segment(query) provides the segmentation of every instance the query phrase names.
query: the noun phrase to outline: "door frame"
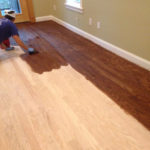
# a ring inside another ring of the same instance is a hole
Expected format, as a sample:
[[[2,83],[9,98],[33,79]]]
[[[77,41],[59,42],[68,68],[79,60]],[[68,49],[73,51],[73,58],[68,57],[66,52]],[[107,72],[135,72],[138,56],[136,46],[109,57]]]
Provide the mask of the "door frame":
[[[35,17],[33,4],[32,0],[25,0],[27,1],[27,5],[29,17],[29,21],[33,23],[35,22]],[[1,11],[0,12],[0,18],[2,18]]]
[[[34,23],[35,21],[35,16],[34,12],[33,1],[31,0],[26,0],[27,2],[28,11],[29,17],[30,22]]]

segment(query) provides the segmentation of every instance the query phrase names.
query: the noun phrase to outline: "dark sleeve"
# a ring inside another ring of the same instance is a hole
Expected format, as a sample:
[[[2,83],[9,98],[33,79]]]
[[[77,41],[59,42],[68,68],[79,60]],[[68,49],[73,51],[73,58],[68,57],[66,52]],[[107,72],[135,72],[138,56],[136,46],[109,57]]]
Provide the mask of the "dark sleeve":
[[[11,36],[18,35],[19,36],[18,30],[15,24],[13,23],[10,24],[11,28]]]

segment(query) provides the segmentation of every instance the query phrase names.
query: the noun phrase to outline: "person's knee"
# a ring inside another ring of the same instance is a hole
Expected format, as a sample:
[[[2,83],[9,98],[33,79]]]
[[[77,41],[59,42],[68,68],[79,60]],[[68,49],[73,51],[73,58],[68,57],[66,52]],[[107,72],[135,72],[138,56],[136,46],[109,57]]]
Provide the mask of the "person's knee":
[[[0,45],[0,49],[5,49],[6,47],[2,42]]]
[[[10,42],[8,38],[7,40],[3,41],[3,43],[6,47],[10,47]]]

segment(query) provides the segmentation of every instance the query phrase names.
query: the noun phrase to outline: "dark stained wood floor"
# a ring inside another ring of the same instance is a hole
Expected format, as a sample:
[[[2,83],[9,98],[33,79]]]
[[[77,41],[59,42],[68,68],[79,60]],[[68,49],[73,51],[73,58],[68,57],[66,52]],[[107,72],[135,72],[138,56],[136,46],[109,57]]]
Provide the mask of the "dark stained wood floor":
[[[72,32],[52,21],[47,21],[49,22],[44,22],[32,24],[28,23],[24,24],[19,24],[17,25],[19,29],[21,39],[27,44],[35,48],[39,51],[39,54],[33,56],[29,56],[26,54],[21,56],[23,60],[27,62],[32,68],[36,73],[42,74],[43,72],[50,71],[54,69],[58,69],[62,66],[65,66],[69,64],[77,71],[83,75],[97,87],[106,94],[116,103],[127,113],[131,115],[135,118],[148,129],[150,130],[150,72],[139,67],[127,61],[112,53],[84,38]]]

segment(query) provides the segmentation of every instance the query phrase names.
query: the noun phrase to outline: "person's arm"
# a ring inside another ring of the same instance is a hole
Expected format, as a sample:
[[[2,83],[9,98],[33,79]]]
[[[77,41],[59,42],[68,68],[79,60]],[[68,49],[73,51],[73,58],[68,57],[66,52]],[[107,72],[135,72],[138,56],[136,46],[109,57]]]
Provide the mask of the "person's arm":
[[[16,42],[19,46],[25,50],[30,54],[34,54],[38,52],[33,49],[35,48],[28,48],[22,41],[18,35],[14,35],[13,37]]]
[[[10,20],[9,24],[11,32],[11,35],[18,45],[22,48],[27,51],[28,49],[28,48],[22,41],[19,36],[18,30],[15,24],[11,21]]]
[[[22,41],[19,36],[18,30],[16,26],[13,22],[10,22],[11,34],[14,39],[19,46],[25,50],[30,54],[34,54],[37,52],[33,49],[35,48],[28,48]]]
[[[13,38],[19,46],[27,51],[28,51],[28,47],[24,44],[18,35],[14,35]]]

